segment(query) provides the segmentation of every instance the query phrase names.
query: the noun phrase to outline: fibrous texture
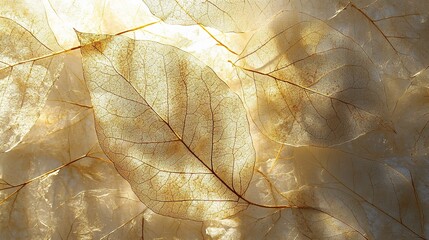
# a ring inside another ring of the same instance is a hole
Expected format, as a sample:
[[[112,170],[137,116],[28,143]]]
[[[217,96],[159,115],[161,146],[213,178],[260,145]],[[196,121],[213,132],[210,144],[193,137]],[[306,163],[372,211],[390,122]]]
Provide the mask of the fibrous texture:
[[[116,37],[80,34],[81,43],[90,45],[82,47],[84,74],[89,88],[94,109],[99,142],[102,148],[122,176],[129,181],[135,193],[147,206],[156,212],[174,217],[197,220],[228,216],[247,208],[247,203],[241,199],[246,190],[252,177],[255,158],[245,111],[238,96],[230,91],[225,83],[220,80],[212,70],[200,63],[197,59],[178,49],[148,41],[136,41],[120,36]]]
[[[0,93],[2,97],[0,112],[0,120],[1,124],[0,133],[0,152],[8,151],[21,141],[24,136],[30,129],[39,116],[41,109],[45,103],[48,93],[54,82],[58,77],[62,66],[61,57],[52,56],[52,50],[42,43],[36,38],[26,29],[14,21],[6,17],[0,17],[0,29],[2,50],[0,54]],[[41,56],[47,56],[48,57],[37,59]]]
[[[429,161],[429,2],[424,0],[346,1],[293,0],[231,1],[137,0],[114,1],[100,0],[4,0],[0,5],[0,191],[0,239],[429,239]]]
[[[237,67],[243,71],[242,77],[245,99],[255,110],[253,114],[259,125],[270,136],[277,141],[287,143],[291,145],[316,145],[327,146],[351,140],[383,124],[379,114],[384,114],[385,100],[382,82],[375,66],[359,45],[324,22],[304,14],[286,11],[267,27],[254,34],[238,60]]]

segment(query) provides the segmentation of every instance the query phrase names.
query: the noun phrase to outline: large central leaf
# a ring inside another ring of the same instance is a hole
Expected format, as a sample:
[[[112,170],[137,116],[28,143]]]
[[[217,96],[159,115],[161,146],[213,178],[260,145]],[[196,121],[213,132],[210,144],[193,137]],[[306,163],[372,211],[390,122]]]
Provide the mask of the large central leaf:
[[[97,133],[102,149],[113,162],[121,175],[128,180],[136,194],[149,208],[161,214],[170,216],[196,220],[225,217],[236,213],[248,207],[248,202],[242,198],[252,177],[255,156],[245,110],[239,98],[207,67],[190,55],[175,48],[148,41],[136,41],[125,37],[87,34],[79,34],[82,47],[84,74],[90,92],[95,113]]]

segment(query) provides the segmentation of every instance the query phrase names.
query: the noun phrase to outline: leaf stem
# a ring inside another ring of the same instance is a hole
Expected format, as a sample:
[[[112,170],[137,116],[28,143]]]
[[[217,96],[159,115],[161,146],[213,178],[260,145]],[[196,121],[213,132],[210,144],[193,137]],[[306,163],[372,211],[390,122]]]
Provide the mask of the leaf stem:
[[[205,26],[200,23],[185,9],[184,8],[177,0],[175,0],[177,5],[185,12],[188,17],[189,17],[200,27],[214,40],[221,46],[223,47],[228,51],[235,55],[240,55],[231,49],[226,45],[219,40],[209,31],[208,30]]]
[[[51,57],[65,53],[82,48],[82,47],[86,45],[80,45],[68,49],[55,52],[41,56],[25,60],[17,62],[13,64],[11,64],[6,67],[0,68],[0,72],[1,71],[5,69],[12,68],[15,66],[22,64],[39,60]],[[147,24],[143,25],[114,34],[112,34],[116,36],[121,35],[130,32],[142,29],[149,26],[159,23],[161,21],[154,21],[156,22],[151,22]]]
[[[35,181],[44,177],[46,177],[55,172],[74,163],[87,157],[91,157],[89,155],[89,153],[86,154],[58,167],[50,170],[40,175],[30,179],[20,184],[16,185],[9,184],[9,187],[1,188],[0,191],[16,188],[19,187],[15,191],[10,194],[5,198],[1,200],[0,201],[0,205],[1,205],[14,195],[16,194],[27,185]]]

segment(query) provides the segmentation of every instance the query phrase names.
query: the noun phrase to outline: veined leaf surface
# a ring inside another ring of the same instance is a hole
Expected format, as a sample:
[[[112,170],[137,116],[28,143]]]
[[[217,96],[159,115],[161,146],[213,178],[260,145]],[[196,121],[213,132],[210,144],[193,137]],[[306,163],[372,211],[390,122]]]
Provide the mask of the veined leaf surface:
[[[28,30],[11,19],[0,16],[0,93],[1,97],[0,106],[0,152],[8,151],[18,144],[33,125],[37,119],[43,106],[45,103],[50,89],[55,80],[59,77],[59,73],[62,67],[61,56],[42,57],[53,53],[51,49],[42,43]]]
[[[154,211],[164,215],[195,220],[226,217],[247,208],[248,203],[242,198],[252,177],[254,162],[254,152],[245,111],[239,98],[216,76],[214,72],[190,55],[172,47],[149,41],[137,41],[121,36],[79,34],[82,46],[84,73],[90,92],[95,113],[97,134],[103,150],[114,163],[120,174],[129,181],[134,191],[145,204]]]

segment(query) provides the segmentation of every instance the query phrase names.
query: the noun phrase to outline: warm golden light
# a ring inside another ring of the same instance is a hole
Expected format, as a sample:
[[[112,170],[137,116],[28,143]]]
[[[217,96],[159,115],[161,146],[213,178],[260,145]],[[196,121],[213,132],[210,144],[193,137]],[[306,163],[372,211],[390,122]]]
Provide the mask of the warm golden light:
[[[429,238],[427,190],[428,185],[429,47],[428,3],[422,0],[404,1],[234,0],[230,1],[148,0],[111,1],[107,0],[3,0],[0,8],[0,239],[424,239]]]

